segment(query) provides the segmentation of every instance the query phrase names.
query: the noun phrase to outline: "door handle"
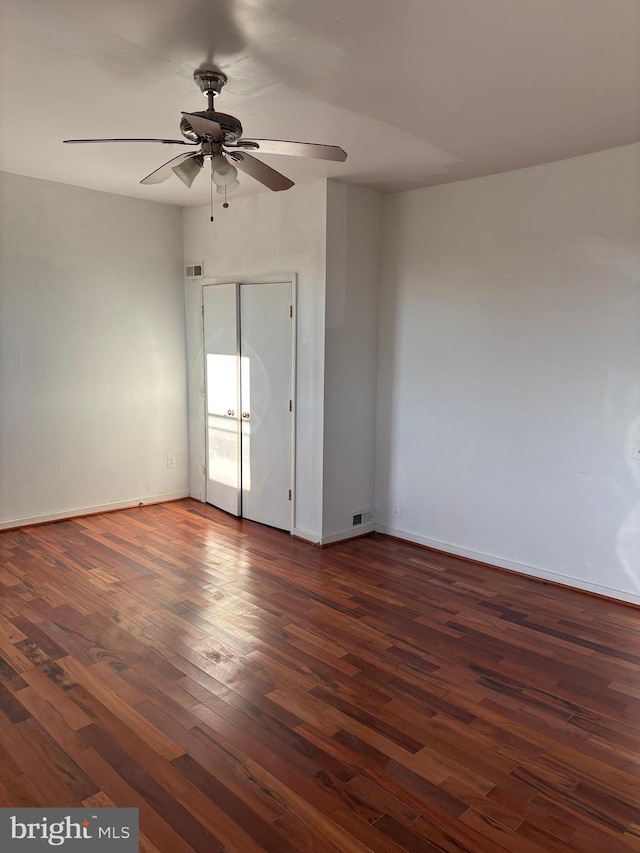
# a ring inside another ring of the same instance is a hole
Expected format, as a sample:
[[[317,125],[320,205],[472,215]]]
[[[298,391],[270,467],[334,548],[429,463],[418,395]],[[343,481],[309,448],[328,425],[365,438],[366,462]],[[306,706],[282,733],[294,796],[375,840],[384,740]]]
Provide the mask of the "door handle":
[[[241,417],[248,420],[250,417],[250,413],[248,412],[243,412]]]
[[[228,409],[227,411],[227,415],[230,416],[234,416],[234,410],[232,409]]]

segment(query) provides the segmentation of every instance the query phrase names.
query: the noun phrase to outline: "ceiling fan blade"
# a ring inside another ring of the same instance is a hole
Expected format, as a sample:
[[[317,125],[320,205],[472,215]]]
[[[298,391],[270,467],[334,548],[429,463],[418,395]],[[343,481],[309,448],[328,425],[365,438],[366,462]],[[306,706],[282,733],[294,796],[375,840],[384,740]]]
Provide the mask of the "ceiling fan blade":
[[[286,155],[344,162],[348,156],[340,146],[282,140],[268,139],[240,139],[237,144],[238,149],[246,148],[257,153]]]
[[[135,142],[156,143],[182,145],[193,146],[200,144],[199,143],[183,141],[183,140],[164,139],[152,138],[99,138],[97,139],[71,139],[63,140],[65,144],[86,143],[102,143],[125,142]]]
[[[200,156],[199,152],[197,153],[183,153],[165,163],[141,180],[140,183],[147,185],[161,183],[170,177],[173,173],[173,168],[179,165],[189,159]]]
[[[274,169],[243,151],[234,150],[229,152],[229,156],[238,168],[257,180],[270,189],[274,191],[281,191],[286,190],[294,186],[294,182]]]
[[[182,112],[182,116],[187,120],[193,129],[199,136],[206,137],[211,137],[212,141],[221,142],[223,138],[222,128],[217,122],[204,118],[198,115],[185,112]]]

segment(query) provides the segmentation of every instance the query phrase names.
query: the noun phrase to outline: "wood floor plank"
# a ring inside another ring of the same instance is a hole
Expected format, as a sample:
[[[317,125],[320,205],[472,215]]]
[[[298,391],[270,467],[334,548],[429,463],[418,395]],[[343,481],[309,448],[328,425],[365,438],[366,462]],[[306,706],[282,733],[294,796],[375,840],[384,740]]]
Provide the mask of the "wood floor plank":
[[[234,518],[190,499],[0,533],[0,803],[4,806],[127,806],[139,808],[142,853],[187,853],[222,850],[228,853],[399,853],[403,851],[455,853],[628,853],[640,851],[640,615],[637,609],[501,571],[376,534],[321,550],[272,529]]]
[[[35,668],[24,673],[23,676],[28,685],[45,701],[61,715],[67,725],[73,730],[77,730],[93,722],[72,700],[65,689],[58,683],[50,678],[39,669]]]
[[[25,773],[20,775],[4,783],[9,799],[4,805],[7,807],[12,807],[27,808],[48,806],[52,803],[51,792],[45,787],[41,791]]]
[[[102,791],[119,807],[138,808],[140,826],[142,831],[160,851],[170,849],[172,853],[192,853],[193,847],[165,820],[163,815],[120,775],[102,756],[92,749],[87,749],[79,756],[78,761],[88,775],[96,781]]]
[[[61,662],[66,673],[71,677],[76,678],[79,683],[103,705],[130,728],[136,731],[140,736],[144,740],[163,757],[170,760],[182,754],[182,750],[162,732],[148,724],[147,720],[109,688],[104,686],[99,677],[92,672],[90,668],[81,666],[71,658],[67,657]]]
[[[75,702],[93,719],[91,725],[96,724],[101,730],[129,753],[135,757],[138,764],[157,781],[161,783],[174,797],[185,792],[189,787],[182,776],[175,771],[170,761],[152,748],[138,733],[127,726],[120,718],[105,707],[91,694],[78,685],[71,693]],[[90,727],[86,727],[78,733],[87,741],[85,734]]]
[[[49,738],[32,717],[10,727],[0,726],[0,743],[9,754],[14,762],[19,766],[41,792],[52,801],[68,807],[78,806],[82,798],[96,792],[91,781],[77,764],[77,757],[72,758],[65,753],[61,746]]]
[[[334,844],[331,840],[314,832],[309,826],[290,812],[286,812],[274,822],[274,826],[287,836],[296,847],[297,851],[313,851],[313,853],[341,853],[341,849]]]
[[[190,755],[186,755],[174,760],[173,764],[192,784],[199,791],[219,808],[262,848],[270,853],[295,853],[295,849],[283,835],[275,829],[272,824],[264,820],[228,788],[200,765]]]
[[[248,782],[242,766],[242,761],[232,750],[227,742],[220,736],[214,738],[204,737],[202,732],[196,728],[191,731],[184,730],[176,722],[154,705],[148,704],[139,709],[158,725],[162,725],[184,749],[186,753],[197,760],[205,769],[211,773],[231,791],[243,800],[250,808],[267,821],[271,822],[282,814],[282,810],[274,800]]]
[[[247,833],[244,828],[233,821],[226,812],[206,794],[193,786],[190,791],[180,796],[178,801],[204,826],[212,832],[223,847],[223,851],[243,851],[243,853],[261,853],[265,848],[255,841],[252,836]],[[143,849],[141,845],[141,853],[143,853]]]
[[[112,738],[97,725],[93,724],[81,732],[91,746],[118,774],[138,794],[158,813],[162,815],[164,819],[182,839],[198,853],[205,853],[215,847],[217,841],[214,835],[189,812],[179,801],[174,794],[151,775]]]
[[[83,751],[87,745],[81,736],[77,734],[55,707],[42,697],[38,691],[31,687],[27,686],[22,690],[18,691],[17,695],[20,701],[51,739],[59,745],[66,754],[73,756]]]

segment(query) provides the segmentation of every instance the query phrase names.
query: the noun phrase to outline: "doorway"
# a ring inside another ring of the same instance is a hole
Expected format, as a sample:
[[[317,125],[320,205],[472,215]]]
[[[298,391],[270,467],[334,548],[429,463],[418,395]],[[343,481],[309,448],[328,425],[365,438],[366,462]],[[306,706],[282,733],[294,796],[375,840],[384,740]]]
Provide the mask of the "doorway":
[[[293,366],[293,298],[291,282],[231,283],[204,285],[203,290],[203,324],[204,358],[206,501],[229,513],[285,530],[292,530]]]

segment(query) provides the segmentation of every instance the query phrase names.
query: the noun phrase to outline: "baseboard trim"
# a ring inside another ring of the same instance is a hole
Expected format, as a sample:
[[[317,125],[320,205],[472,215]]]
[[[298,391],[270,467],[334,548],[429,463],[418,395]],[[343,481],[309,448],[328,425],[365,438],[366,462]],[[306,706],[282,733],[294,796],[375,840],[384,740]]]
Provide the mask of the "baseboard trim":
[[[306,530],[294,527],[291,532],[291,536],[296,539],[304,541],[312,544],[317,545],[321,544],[321,538],[316,534]]]
[[[382,524],[375,524],[375,531],[391,538],[419,545],[434,551],[459,557],[494,569],[508,571],[542,583],[552,584],[617,602],[640,607],[640,596],[627,592],[520,563],[477,552],[401,530]]]
[[[180,492],[148,496],[112,503],[64,510],[59,512],[4,521],[0,521],[0,530],[8,530],[12,529],[64,520],[123,509],[152,504],[163,503],[190,497],[188,489]]]
[[[351,539],[367,536],[375,532],[375,525],[372,523],[365,525],[360,525],[355,529],[351,528],[349,530],[323,537],[318,544],[319,544],[323,547],[339,543]]]

